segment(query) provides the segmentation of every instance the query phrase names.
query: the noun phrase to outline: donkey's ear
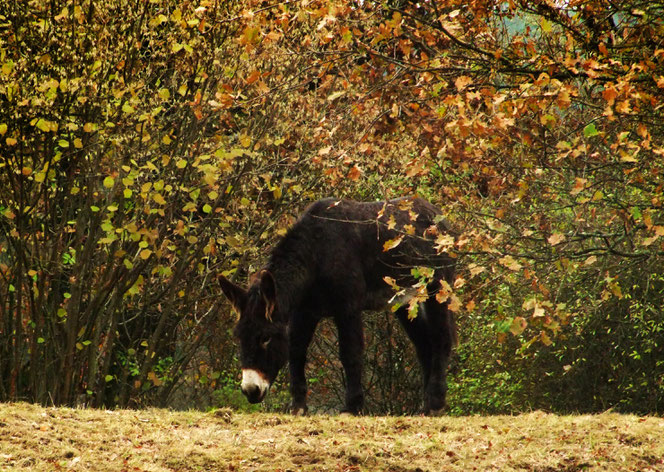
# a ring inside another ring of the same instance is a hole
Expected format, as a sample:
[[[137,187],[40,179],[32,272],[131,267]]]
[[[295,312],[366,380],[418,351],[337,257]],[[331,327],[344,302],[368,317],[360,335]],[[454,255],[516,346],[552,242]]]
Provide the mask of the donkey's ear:
[[[260,279],[260,290],[266,305],[266,318],[272,322],[272,315],[276,308],[277,299],[276,298],[276,283],[271,273],[267,270],[262,270],[259,275]]]
[[[244,307],[246,303],[247,295],[247,291],[241,287],[228,280],[227,278],[220,274],[218,277],[219,282],[223,292],[232,304],[236,311],[241,314]]]

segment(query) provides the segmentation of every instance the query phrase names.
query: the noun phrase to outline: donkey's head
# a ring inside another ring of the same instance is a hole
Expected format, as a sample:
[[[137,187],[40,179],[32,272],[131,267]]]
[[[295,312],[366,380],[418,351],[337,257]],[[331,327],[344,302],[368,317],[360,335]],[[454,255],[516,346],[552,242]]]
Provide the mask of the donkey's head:
[[[234,332],[240,346],[240,358],[242,370],[242,391],[250,403],[258,403],[262,401],[281,368],[285,365],[288,359],[287,325],[285,317],[279,312],[276,295],[276,286],[272,274],[264,269],[247,291],[219,275],[219,282],[224,293],[229,299],[240,316]]]

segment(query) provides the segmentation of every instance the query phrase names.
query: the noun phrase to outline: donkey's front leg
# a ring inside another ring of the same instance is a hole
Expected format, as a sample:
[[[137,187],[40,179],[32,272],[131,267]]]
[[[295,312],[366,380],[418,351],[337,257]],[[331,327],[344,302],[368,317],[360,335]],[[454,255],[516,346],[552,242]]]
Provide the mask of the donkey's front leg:
[[[290,391],[292,399],[291,413],[295,415],[306,415],[309,410],[306,403],[307,389],[307,384],[305,374],[305,367],[307,350],[313,336],[318,320],[313,317],[308,317],[304,315],[294,316],[289,326],[289,360],[290,382]]]
[[[360,313],[338,315],[335,320],[338,330],[340,357],[346,376],[346,405],[342,412],[346,412],[357,415],[361,412],[364,405],[364,397],[362,389],[362,368],[364,343],[363,334],[363,328]]]

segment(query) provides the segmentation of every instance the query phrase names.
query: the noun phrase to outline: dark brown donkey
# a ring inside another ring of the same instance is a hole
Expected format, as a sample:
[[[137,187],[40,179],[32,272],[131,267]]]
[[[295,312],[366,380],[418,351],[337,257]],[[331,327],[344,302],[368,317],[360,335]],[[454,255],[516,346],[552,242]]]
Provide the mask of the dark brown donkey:
[[[293,414],[306,413],[307,384],[305,377],[306,352],[318,323],[323,317],[332,317],[338,329],[340,356],[346,375],[346,403],[344,411],[356,414],[363,408],[362,375],[363,329],[361,317],[362,310],[376,310],[395,302],[395,291],[386,281],[391,279],[402,287],[411,287],[418,282],[411,270],[416,267],[433,268],[433,277],[427,285],[415,319],[408,318],[407,300],[398,300],[402,305],[395,312],[414,345],[423,370],[426,412],[441,410],[445,404],[447,363],[456,337],[455,324],[447,302],[439,303],[435,296],[444,280],[452,286],[454,274],[454,259],[436,250],[436,239],[451,232],[439,209],[421,198],[405,198],[383,202],[364,203],[346,200],[325,199],[313,203],[272,251],[269,261],[247,291],[220,275],[221,287],[240,315],[234,334],[239,341],[242,370],[242,391],[251,403],[261,402],[281,368],[289,361]]]

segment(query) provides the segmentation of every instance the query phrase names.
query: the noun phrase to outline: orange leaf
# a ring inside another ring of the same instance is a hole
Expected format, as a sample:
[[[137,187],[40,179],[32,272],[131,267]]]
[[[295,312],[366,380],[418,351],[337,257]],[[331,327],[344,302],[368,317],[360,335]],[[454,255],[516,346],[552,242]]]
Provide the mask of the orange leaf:
[[[460,76],[455,80],[455,84],[458,90],[461,91],[465,89],[466,87],[472,83],[472,78],[467,76]]]
[[[247,77],[246,82],[247,84],[251,84],[257,81],[260,77],[260,72],[257,70],[255,70]]]
[[[362,173],[360,169],[356,166],[353,166],[348,173],[347,176],[349,179],[354,181],[358,179],[359,179]]]

